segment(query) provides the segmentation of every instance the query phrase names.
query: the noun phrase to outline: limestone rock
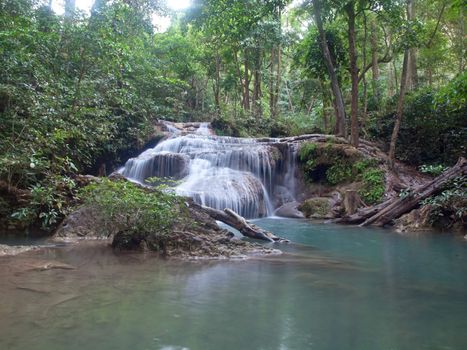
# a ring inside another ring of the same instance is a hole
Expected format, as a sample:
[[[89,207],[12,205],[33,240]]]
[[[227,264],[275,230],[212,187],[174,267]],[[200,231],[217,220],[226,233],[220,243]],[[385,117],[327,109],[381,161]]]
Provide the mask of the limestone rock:
[[[300,204],[300,203],[295,201],[293,202],[286,203],[280,207],[275,211],[275,215],[282,217],[291,218],[303,218],[305,217],[303,213],[298,208]]]
[[[430,231],[434,229],[429,219],[429,215],[431,210],[430,206],[425,206],[419,209],[415,209],[395,220],[395,227],[398,232],[411,232]]]
[[[307,218],[326,219],[332,218],[335,216],[332,212],[332,207],[331,198],[323,197],[317,197],[308,199],[301,204],[298,208]]]

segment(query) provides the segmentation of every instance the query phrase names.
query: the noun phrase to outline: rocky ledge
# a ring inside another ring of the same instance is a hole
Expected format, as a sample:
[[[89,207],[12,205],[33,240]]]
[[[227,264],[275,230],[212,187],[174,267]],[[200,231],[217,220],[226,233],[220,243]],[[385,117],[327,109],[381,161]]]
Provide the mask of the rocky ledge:
[[[241,240],[228,230],[221,229],[215,220],[204,211],[202,207],[187,199],[185,203],[185,208],[180,208],[180,212],[185,218],[176,222],[169,233],[149,236],[129,233],[116,226],[109,232],[104,232],[105,217],[93,208],[84,206],[71,213],[59,227],[52,240],[57,241],[76,242],[87,239],[102,240],[108,240],[110,245],[116,250],[120,251],[135,250],[143,251],[147,250],[158,252],[161,256],[188,259],[232,259],[245,258],[255,255],[264,255],[281,254],[281,251],[261,244]]]

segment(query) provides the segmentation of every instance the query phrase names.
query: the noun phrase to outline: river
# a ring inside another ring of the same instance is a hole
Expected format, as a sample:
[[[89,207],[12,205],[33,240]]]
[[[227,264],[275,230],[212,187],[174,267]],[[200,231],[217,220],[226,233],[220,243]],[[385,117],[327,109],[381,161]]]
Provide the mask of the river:
[[[146,254],[117,254],[107,247],[86,242],[73,246],[51,247],[13,257],[0,257],[0,349],[20,350],[91,349],[109,350],[150,349],[230,350],[289,349],[357,349],[362,350],[465,349],[467,344],[467,242],[452,235],[400,235],[392,231],[372,228],[367,229],[310,223],[304,220],[266,218],[254,220],[258,224],[290,240],[294,243],[276,245],[285,252],[281,256],[229,261],[169,261]],[[74,269],[37,269],[37,263],[54,261],[71,265]]]

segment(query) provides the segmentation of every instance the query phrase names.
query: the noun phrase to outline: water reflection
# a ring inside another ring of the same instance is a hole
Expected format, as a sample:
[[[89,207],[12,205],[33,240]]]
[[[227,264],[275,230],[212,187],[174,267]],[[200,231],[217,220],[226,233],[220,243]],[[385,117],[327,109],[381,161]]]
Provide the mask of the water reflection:
[[[342,228],[326,225],[311,225],[303,221],[265,219],[258,222],[297,243],[281,246],[287,253],[282,256],[241,261],[205,262],[163,261],[150,255],[114,254],[104,246],[87,246],[52,248],[14,258],[0,258],[0,292],[3,300],[0,306],[0,349],[222,349],[463,349],[467,341],[467,335],[463,330],[467,317],[467,262],[466,245],[444,236],[402,237],[385,231]]]

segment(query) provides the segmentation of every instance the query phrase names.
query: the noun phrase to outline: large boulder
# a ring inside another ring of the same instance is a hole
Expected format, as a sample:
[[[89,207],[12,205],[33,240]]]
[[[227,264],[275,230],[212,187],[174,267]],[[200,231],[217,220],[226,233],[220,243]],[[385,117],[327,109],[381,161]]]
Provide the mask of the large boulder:
[[[334,197],[314,197],[306,200],[297,207],[307,218],[320,219],[330,219],[334,218],[339,215],[340,208],[339,203]]]
[[[121,229],[115,225],[104,225],[105,217],[93,207],[89,206],[82,206],[67,216],[57,229],[52,239],[55,240],[73,241],[86,238],[91,239],[102,239],[116,234]]]

